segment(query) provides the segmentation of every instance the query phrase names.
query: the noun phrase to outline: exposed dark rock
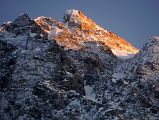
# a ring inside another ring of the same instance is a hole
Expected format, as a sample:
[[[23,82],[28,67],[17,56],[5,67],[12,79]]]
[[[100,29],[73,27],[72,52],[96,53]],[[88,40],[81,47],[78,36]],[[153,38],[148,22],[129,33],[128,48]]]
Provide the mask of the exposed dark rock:
[[[0,70],[1,68],[0,75],[0,90],[4,89],[2,88],[7,88],[9,83],[11,80],[12,79],[11,76],[14,70],[14,64],[16,63],[16,59],[15,56],[12,55],[12,54],[15,50],[17,48],[11,45],[6,43],[7,42],[0,41]]]
[[[13,21],[13,25],[14,25],[18,27],[23,27],[30,26],[34,23],[28,15],[29,14],[23,13],[25,14],[21,14],[18,18]]]

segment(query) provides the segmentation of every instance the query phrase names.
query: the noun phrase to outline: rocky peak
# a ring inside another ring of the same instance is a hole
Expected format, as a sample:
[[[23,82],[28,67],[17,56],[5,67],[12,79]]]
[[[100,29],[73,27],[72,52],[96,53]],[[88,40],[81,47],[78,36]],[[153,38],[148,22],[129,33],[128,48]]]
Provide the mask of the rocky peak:
[[[64,15],[63,20],[64,18],[64,24],[68,27],[78,27],[76,28],[80,27],[80,23],[81,24],[79,20],[79,15],[80,15],[79,11],[72,9],[71,10],[67,10]]]
[[[125,40],[120,37],[114,33],[107,30],[103,28],[96,24],[93,20],[88,17],[82,12],[77,10],[71,9],[72,10],[67,10],[64,15],[64,23],[67,28],[71,31],[72,31],[73,34],[78,33],[81,37],[83,39],[78,41],[100,41],[104,43],[105,43],[105,45],[109,46],[115,55],[121,58],[127,58],[131,57],[139,51],[138,49],[134,47],[129,43]]]
[[[141,59],[140,62],[140,63],[144,63],[148,61],[151,62],[159,62],[158,60],[159,52],[159,37],[153,37],[150,39],[149,40],[143,47],[143,48],[136,57],[136,58]],[[136,62],[138,62],[137,60]]]
[[[25,13],[23,14],[22,14],[12,22],[13,21],[5,23],[2,26],[1,24],[1,28],[2,32],[7,31],[7,32],[15,34],[16,36],[19,35],[23,35],[27,36],[29,35],[31,37],[36,37],[44,39],[48,38],[47,37],[47,33],[43,30],[41,26],[40,26],[33,20],[28,16],[29,15]]]
[[[132,60],[128,61],[128,65],[127,63],[123,63],[123,67],[127,68],[123,71],[123,73],[127,73],[128,79],[132,79],[129,81],[133,81],[135,83],[134,86],[135,86],[143,92],[142,94],[144,94],[147,98],[145,99],[153,99],[153,100],[151,104],[158,104],[159,92],[158,85],[159,87],[159,37],[152,37],[144,46],[143,48]],[[149,94],[150,93],[152,94]]]
[[[72,27],[81,29],[82,30],[88,31],[88,33],[90,28],[93,29],[96,25],[92,20],[85,15],[84,14],[83,12],[73,9],[69,10],[67,10],[64,15],[64,19],[63,17],[65,25],[68,25],[69,28],[73,28]]]
[[[80,11],[73,9],[69,9],[71,10],[66,10],[65,14],[72,16],[79,16],[80,12]]]
[[[157,49],[159,45],[159,38],[157,35],[156,37],[152,37],[145,45],[144,44],[143,51],[148,51],[155,52],[159,51],[159,49]]]
[[[21,14],[18,18],[13,21],[13,24],[19,27],[23,27],[32,25],[33,23],[33,22],[29,16],[27,15],[29,14],[24,13],[22,14]]]

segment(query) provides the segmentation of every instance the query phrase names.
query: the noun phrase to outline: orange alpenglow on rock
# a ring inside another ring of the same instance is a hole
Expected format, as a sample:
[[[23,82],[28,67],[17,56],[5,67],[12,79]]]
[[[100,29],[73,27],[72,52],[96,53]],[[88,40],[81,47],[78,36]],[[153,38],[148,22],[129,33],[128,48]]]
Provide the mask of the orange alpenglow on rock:
[[[64,19],[64,23],[61,23],[52,18],[43,17],[39,17],[34,21],[38,22],[36,23],[42,27],[42,29],[48,33],[48,38],[50,39],[54,39],[56,40],[58,44],[63,45],[66,47],[64,48],[73,49],[85,49],[85,43],[88,42],[92,41],[95,42],[99,42],[105,45],[106,46],[108,46],[117,57],[125,59],[133,57],[135,54],[139,52],[139,50],[131,45],[131,44],[114,33],[104,29],[98,25],[92,20],[85,15],[84,14],[83,12],[76,10],[72,9],[66,11],[63,18]]]

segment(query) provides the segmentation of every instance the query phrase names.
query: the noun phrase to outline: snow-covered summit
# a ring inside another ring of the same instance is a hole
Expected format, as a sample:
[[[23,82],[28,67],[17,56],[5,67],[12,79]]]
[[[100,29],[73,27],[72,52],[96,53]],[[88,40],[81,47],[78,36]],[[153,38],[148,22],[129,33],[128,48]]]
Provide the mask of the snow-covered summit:
[[[81,11],[76,10],[72,9],[71,10],[67,10],[64,15],[64,23],[67,28],[74,33],[76,33],[81,36],[82,36],[82,40],[78,40],[81,41],[101,41],[111,48],[111,49],[116,56],[119,56],[119,58],[123,58],[125,59],[133,57],[139,50],[131,45],[131,44],[114,33],[107,30],[96,24],[93,20],[88,17]]]
[[[74,9],[68,9],[70,10],[66,10],[65,14],[72,15],[76,16],[79,15],[79,11]]]

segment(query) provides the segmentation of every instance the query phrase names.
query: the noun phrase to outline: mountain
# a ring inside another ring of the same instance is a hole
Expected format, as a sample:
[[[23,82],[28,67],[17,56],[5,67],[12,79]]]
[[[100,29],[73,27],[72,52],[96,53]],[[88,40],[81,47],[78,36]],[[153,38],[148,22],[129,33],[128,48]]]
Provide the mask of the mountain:
[[[122,58],[129,58],[131,57],[139,51],[138,49],[134,47],[129,43],[125,40],[115,34],[114,33],[104,29],[98,25],[80,11],[78,11],[73,9],[71,10],[67,10],[64,16],[64,24],[61,23],[55,20],[55,19],[43,17],[39,17],[36,19],[34,20],[36,21],[38,25],[39,25],[44,29],[42,30],[46,31],[49,35],[50,40],[52,38],[56,39],[59,44],[64,44],[66,48],[76,49],[85,48],[84,43],[88,41],[95,41],[93,42],[99,41],[101,42],[110,48],[114,54]]]
[[[53,18],[47,17],[39,17],[35,19],[31,19],[27,14],[22,14],[16,19],[14,21],[3,24],[0,29],[0,108],[0,120],[82,120],[153,120],[157,120],[159,117],[159,90],[158,69],[159,37],[153,37],[149,42],[145,44],[142,50],[140,51],[123,39],[113,33],[106,30],[99,26],[80,11],[74,10],[67,10],[64,16],[64,23],[59,22]]]

